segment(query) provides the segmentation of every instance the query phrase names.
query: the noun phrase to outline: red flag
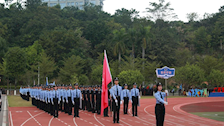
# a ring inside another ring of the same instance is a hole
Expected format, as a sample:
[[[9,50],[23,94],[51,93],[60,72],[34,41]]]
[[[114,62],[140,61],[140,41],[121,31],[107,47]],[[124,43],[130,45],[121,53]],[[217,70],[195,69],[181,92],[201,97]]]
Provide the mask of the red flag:
[[[108,93],[107,86],[112,80],[112,78],[108,62],[107,58],[106,51],[104,51],[104,57],[103,66],[102,81],[102,87],[101,102],[101,115],[103,115],[104,109],[108,107]]]

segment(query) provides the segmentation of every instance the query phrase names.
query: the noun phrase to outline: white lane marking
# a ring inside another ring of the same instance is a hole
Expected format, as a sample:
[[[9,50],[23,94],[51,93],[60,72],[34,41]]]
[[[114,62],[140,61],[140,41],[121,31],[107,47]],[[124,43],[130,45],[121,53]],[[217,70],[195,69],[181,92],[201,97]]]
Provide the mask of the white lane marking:
[[[31,117],[29,118],[22,123],[21,126],[22,126],[27,122],[33,118]],[[34,117],[35,117],[39,115],[44,113],[45,112],[40,112],[42,113],[39,113],[33,116]]]
[[[12,115],[10,110],[10,118],[11,126],[13,126]]]
[[[119,120],[129,126],[133,126],[129,124],[121,120]]]
[[[155,126],[155,124],[142,119],[138,117],[134,117],[137,118],[139,120],[140,120],[144,122],[152,125]],[[130,111],[132,107],[127,111],[130,113],[130,117],[132,114]],[[151,104],[150,106],[152,106]]]
[[[100,122],[96,117],[95,113],[94,112],[94,117],[97,122],[103,126],[106,126]],[[103,118],[102,117],[102,119],[103,119]]]
[[[51,123],[54,118],[53,116],[49,121],[48,126],[50,126]]]
[[[75,126],[78,126],[75,120],[75,118],[73,118],[73,123],[74,121]]]
[[[94,123],[90,122],[88,123],[92,124]]]
[[[37,124],[41,126],[41,124],[34,118],[36,117],[33,117],[31,113],[28,111],[27,111],[30,116],[35,120]]]

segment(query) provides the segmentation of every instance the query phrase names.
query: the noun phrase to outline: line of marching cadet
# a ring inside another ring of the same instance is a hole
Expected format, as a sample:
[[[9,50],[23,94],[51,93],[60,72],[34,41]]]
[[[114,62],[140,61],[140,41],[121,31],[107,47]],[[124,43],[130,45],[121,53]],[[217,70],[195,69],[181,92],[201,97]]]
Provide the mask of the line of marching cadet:
[[[72,86],[72,85],[42,86],[24,87],[20,89],[20,94],[23,99],[28,101],[30,96],[32,99],[32,104],[38,108],[43,110],[53,116],[57,118],[58,116],[58,111],[62,111],[63,112],[68,113],[68,115],[72,115],[72,107],[74,107],[74,117],[79,117],[79,109],[84,110],[86,110],[90,112],[100,114],[101,112],[101,86],[80,86],[79,87],[77,83],[75,84],[74,85],[74,90]],[[108,102],[110,110],[111,111],[113,111],[113,122],[115,123],[119,123],[119,117],[120,105],[122,104],[124,105],[123,110],[124,114],[128,114],[128,105],[130,100],[132,104],[132,114],[133,116],[137,116],[137,107],[139,104],[139,100],[140,96],[139,93],[139,89],[137,89],[137,84],[135,83],[134,82],[133,87],[130,92],[128,89],[128,85],[124,83],[124,87],[123,91],[122,88],[118,83],[118,78],[115,78],[114,81],[115,85],[114,86],[109,88],[108,91]],[[104,117],[109,117],[108,114],[108,107],[104,109]]]

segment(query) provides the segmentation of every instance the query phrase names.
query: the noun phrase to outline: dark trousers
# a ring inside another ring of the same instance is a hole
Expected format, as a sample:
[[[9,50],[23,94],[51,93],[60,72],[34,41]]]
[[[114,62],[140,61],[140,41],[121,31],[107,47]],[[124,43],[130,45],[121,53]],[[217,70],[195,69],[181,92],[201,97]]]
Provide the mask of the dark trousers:
[[[132,96],[132,112],[133,116],[137,116],[137,109],[138,101],[138,97],[136,97]]]
[[[90,100],[90,98],[88,98],[87,103],[87,105],[88,111],[92,111],[92,104]]]
[[[68,97],[68,114],[71,115],[72,115],[72,107],[73,105],[72,104],[71,97]]]
[[[58,108],[59,110],[58,102],[58,98],[54,98],[53,101],[54,101],[53,110],[53,115],[54,117],[58,117]]]
[[[104,109],[104,117],[107,116],[108,116],[108,107]]]
[[[87,107],[87,101],[84,97],[83,104],[83,110],[88,110]]]
[[[93,109],[92,107],[92,113],[95,113],[96,111],[96,103],[93,99],[92,102]]]
[[[82,100],[82,108],[80,109],[85,110],[84,105],[84,100]]]
[[[112,104],[113,108],[113,120],[114,124],[116,121],[119,122],[119,118],[120,106],[120,97],[119,96],[117,97],[116,98],[118,102],[117,101],[117,106],[115,101],[113,98],[113,106]]]
[[[51,99],[50,102],[50,114],[53,115],[53,103],[52,105],[53,101]]]
[[[97,100],[96,104],[97,114],[100,114],[101,110],[101,99],[100,99],[98,100]]]
[[[75,105],[74,106],[74,117],[78,117],[79,115],[79,110],[80,102],[80,98],[74,98]]]
[[[128,108],[129,98],[128,97],[124,97],[124,101],[123,108],[124,114],[127,114]]]
[[[156,121],[156,125],[159,126],[163,126],[164,122],[165,110],[165,108],[163,104],[156,104],[155,109]]]
[[[63,109],[65,113],[68,113],[68,108],[66,100],[66,98],[64,98],[64,109]]]
[[[61,99],[61,100],[59,104],[59,110],[62,111],[63,98],[62,96]]]

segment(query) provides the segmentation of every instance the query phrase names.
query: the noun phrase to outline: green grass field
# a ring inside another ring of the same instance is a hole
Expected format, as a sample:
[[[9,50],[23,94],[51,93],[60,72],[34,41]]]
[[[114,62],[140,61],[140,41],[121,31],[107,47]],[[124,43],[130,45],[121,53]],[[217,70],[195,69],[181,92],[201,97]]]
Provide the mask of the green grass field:
[[[215,120],[224,122],[224,112],[197,112],[193,113],[190,113],[201,117],[203,117]]]
[[[20,96],[8,95],[7,97],[8,99],[9,107],[32,107],[32,105],[31,101],[27,101],[22,99]]]

